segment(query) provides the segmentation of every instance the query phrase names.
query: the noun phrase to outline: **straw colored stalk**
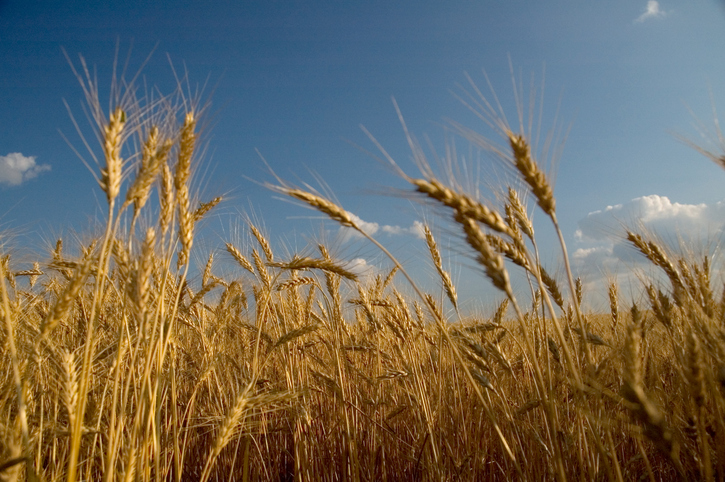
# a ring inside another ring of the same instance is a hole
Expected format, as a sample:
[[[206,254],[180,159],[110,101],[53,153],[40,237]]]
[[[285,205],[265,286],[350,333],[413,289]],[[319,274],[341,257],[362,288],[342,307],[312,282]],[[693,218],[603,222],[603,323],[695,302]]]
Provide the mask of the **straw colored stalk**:
[[[695,408],[698,439],[702,456],[700,461],[701,480],[713,481],[713,476],[709,443],[708,438],[706,418],[709,411],[706,404],[707,398],[707,391],[705,379],[705,366],[702,357],[702,352],[699,340],[694,331],[690,331],[687,338],[688,352],[688,369],[687,376]]]

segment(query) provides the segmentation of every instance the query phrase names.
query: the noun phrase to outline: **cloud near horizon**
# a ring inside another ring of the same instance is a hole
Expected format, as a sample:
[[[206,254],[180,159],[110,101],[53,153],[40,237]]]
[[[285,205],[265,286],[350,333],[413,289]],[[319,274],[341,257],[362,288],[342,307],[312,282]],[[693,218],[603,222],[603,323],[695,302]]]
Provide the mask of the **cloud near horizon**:
[[[573,260],[578,269],[583,271],[615,274],[619,267],[630,267],[635,263],[645,261],[624,238],[627,229],[640,233],[650,233],[677,251],[680,243],[690,244],[696,250],[710,243],[722,241],[725,224],[725,200],[712,204],[683,204],[675,202],[664,196],[652,195],[636,198],[626,203],[608,207],[603,210],[592,212],[579,222],[575,237],[578,247],[573,254]]]
[[[25,182],[38,176],[40,173],[51,170],[50,164],[36,164],[36,156],[25,156],[18,152],[0,156],[0,184],[11,186],[17,186]]]
[[[660,7],[659,2],[655,0],[648,0],[645,11],[635,20],[635,23],[641,23],[649,19],[656,18],[661,18],[666,16],[667,12],[663,11]]]

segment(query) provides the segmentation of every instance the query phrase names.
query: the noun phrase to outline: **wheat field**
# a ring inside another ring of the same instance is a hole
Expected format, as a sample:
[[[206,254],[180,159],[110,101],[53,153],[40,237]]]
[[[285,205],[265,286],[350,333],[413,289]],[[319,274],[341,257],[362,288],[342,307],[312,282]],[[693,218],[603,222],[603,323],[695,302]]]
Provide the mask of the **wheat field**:
[[[407,136],[421,176],[407,174],[381,149],[381,154],[410,185],[410,196],[437,208],[454,228],[501,297],[490,318],[464,316],[459,310],[458,294],[434,233],[426,226],[425,239],[440,289],[425,293],[392,254],[358,225],[355,217],[334,201],[276,178],[268,187],[328,216],[333,221],[357,232],[389,259],[392,269],[372,280],[361,280],[323,244],[285,258],[274,252],[275,241],[251,222],[245,228],[253,242],[241,247],[229,240],[207,254],[194,247],[195,230],[223,198],[199,203],[190,185],[200,153],[198,125],[205,112],[198,103],[177,93],[153,100],[135,97],[133,87],[120,89],[110,110],[100,108],[99,85],[79,71],[99,144],[88,149],[109,208],[103,232],[82,243],[62,239],[30,265],[3,251],[0,266],[0,309],[3,321],[0,414],[0,476],[5,480],[59,481],[246,480],[725,480],[725,305],[709,256],[697,258],[673,251],[655,239],[630,230],[620,233],[663,276],[641,280],[645,303],[625,299],[615,281],[608,285],[609,313],[587,313],[582,307],[582,281],[573,278],[550,180],[538,162],[526,130],[508,126],[481,96],[475,105],[501,135],[498,144],[465,130],[461,132],[479,147],[493,151],[515,174],[515,182],[501,186],[499,200],[479,200],[453,181],[436,178],[415,138]],[[554,275],[540,263],[532,215],[538,209],[557,232],[563,271]],[[510,278],[513,271],[526,277],[531,290],[515,294]],[[196,276],[188,276],[193,259],[205,259]]]

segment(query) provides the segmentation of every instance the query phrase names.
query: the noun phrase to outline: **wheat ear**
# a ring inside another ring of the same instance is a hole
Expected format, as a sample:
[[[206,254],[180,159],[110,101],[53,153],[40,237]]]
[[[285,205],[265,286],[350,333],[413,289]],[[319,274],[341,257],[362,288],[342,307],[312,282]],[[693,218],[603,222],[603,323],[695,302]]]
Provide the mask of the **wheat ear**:
[[[187,182],[190,175],[191,167],[191,163],[195,147],[197,137],[195,132],[196,122],[194,112],[192,110],[186,114],[184,123],[181,130],[178,159],[175,173],[174,184],[178,192]]]
[[[123,141],[122,134],[126,119],[126,114],[120,106],[109,116],[109,123],[104,127],[103,140],[104,142],[103,147],[106,163],[106,167],[101,170],[100,184],[107,196],[108,203],[111,205],[119,193],[121,184],[122,174],[122,160],[120,154]]]
[[[250,223],[249,227],[252,233],[257,240],[261,247],[263,251],[268,262],[274,262],[274,256],[269,242],[262,234],[258,228],[254,225]]]
[[[443,269],[440,253],[436,242],[427,224],[424,228],[425,239],[434,265],[443,283],[443,287],[449,299],[456,310],[458,310],[458,303],[456,290],[454,285],[448,272]]]
[[[467,196],[446,187],[436,180],[412,179],[409,181],[416,186],[418,192],[422,193],[446,206],[451,208],[461,215],[482,223],[491,229],[516,239],[516,234],[508,225],[500,214],[493,210]]]
[[[200,203],[198,208],[193,212],[192,217],[195,224],[202,219],[206,214],[220,203],[224,198],[220,196],[218,196],[205,203]]]
[[[558,285],[555,279],[551,277],[545,269],[541,266],[539,266],[540,275],[543,282],[547,290],[556,304],[564,311],[564,300]]]
[[[520,230],[531,240],[534,241],[534,230],[533,225],[528,216],[526,209],[521,200],[516,190],[510,187],[508,189],[508,197],[511,208]]]
[[[357,281],[357,275],[336,264],[330,260],[324,259],[316,259],[296,256],[290,261],[285,263],[281,262],[277,262],[267,263],[268,266],[289,270],[318,269],[336,274],[352,281]]]
[[[610,310],[612,321],[612,332],[616,331],[617,325],[619,320],[618,301],[618,290],[616,282],[611,282],[608,287],[608,294],[610,305]]]
[[[514,165],[522,176],[524,180],[529,186],[540,207],[547,215],[552,216],[555,212],[555,199],[553,195],[553,191],[543,172],[532,158],[529,144],[523,136],[508,132],[507,136],[513,152],[513,157]]]

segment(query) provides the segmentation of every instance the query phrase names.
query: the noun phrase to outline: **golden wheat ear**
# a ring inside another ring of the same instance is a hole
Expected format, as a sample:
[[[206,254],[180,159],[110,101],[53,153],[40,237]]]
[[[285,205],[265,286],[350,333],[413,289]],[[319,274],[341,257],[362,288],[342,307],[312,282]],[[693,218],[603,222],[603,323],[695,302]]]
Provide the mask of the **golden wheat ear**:
[[[456,290],[449,273],[443,269],[440,253],[438,246],[427,224],[424,228],[425,239],[434,265],[442,281],[444,290],[455,309],[458,310],[458,299]]]
[[[123,143],[123,131],[126,121],[126,114],[120,106],[109,116],[108,124],[104,127],[103,138],[103,147],[106,163],[106,167],[101,170],[100,186],[106,194],[109,205],[112,205],[120,190],[122,175],[123,162],[120,154]]]

